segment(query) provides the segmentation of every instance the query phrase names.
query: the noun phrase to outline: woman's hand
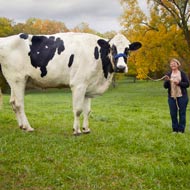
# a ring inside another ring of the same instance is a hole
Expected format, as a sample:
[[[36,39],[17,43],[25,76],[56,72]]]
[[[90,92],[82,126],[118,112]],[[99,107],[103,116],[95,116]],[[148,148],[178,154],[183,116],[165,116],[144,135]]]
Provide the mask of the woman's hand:
[[[173,80],[174,84],[177,85],[179,84],[179,81],[177,80]]]
[[[171,80],[170,79],[168,75],[165,75],[165,79],[164,77],[165,81]]]

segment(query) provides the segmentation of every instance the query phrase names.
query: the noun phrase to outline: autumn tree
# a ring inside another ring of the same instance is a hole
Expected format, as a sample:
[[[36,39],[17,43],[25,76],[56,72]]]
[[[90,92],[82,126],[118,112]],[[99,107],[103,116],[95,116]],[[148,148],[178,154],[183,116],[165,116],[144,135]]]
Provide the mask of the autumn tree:
[[[138,31],[140,26],[140,24],[144,22],[144,20],[147,20],[147,18],[146,16],[140,8],[137,0],[120,0],[120,2],[123,8],[123,13],[120,19],[121,19],[121,24],[124,28],[124,30],[128,35],[131,32]]]
[[[109,31],[102,34],[98,34],[98,35],[108,39],[112,39],[117,33],[118,32],[111,30],[113,31]]]
[[[161,15],[165,12],[164,10],[171,16],[173,20],[183,32],[185,39],[188,45],[190,51],[190,34],[188,22],[189,22],[190,14],[190,1],[188,0],[148,0],[149,4],[150,2],[153,3],[155,6],[159,6],[160,8],[160,15]]]
[[[157,76],[162,75],[168,68],[168,61],[171,57],[175,57],[179,58],[183,62],[187,64],[184,64],[187,70],[188,61],[188,57],[189,53],[187,52],[188,48],[188,43],[185,43],[186,38],[185,38],[183,30],[177,25],[174,19],[171,14],[168,14],[168,10],[161,7],[156,3],[150,0],[148,0],[149,3],[152,2],[149,12],[150,13],[148,17],[143,13],[139,6],[137,1],[127,0],[121,0],[121,3],[124,9],[123,15],[121,17],[121,23],[124,27],[124,32],[131,42],[137,40],[142,42],[143,46],[138,52],[137,54],[132,54],[129,61],[136,65],[137,76],[140,78],[146,78],[146,74],[153,74]]]
[[[13,26],[14,34],[25,33],[26,33],[27,30],[26,27],[25,23],[18,23]]]
[[[68,29],[63,22],[56,21],[50,20],[44,20],[36,18],[31,18],[27,20],[25,24],[25,31],[26,33],[37,34],[50,34],[62,32],[66,32],[69,31]]]
[[[183,67],[189,74],[190,76],[190,72],[188,68],[190,67],[190,27],[189,23],[190,13],[190,1],[188,0],[148,0],[147,2],[152,5],[153,8],[158,10],[157,13],[159,17],[164,24],[164,25],[168,27],[168,33],[171,32],[171,29],[176,28],[175,30],[177,35],[171,34],[170,39],[169,38],[168,43],[171,39],[173,52],[176,52],[176,57],[179,58],[182,63]]]
[[[12,20],[2,17],[0,17],[0,37],[5,37],[13,34],[14,33],[13,28],[14,27],[12,27],[14,23],[13,22]]]
[[[95,34],[98,32],[90,28],[88,23],[82,22],[76,26],[72,29],[70,30],[74,32],[89,33]]]

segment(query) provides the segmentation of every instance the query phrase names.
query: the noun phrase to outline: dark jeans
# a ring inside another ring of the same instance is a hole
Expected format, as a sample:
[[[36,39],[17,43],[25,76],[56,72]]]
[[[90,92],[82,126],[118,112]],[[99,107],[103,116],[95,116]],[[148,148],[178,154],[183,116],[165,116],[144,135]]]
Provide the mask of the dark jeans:
[[[168,97],[168,101],[170,112],[172,123],[172,127],[174,132],[183,132],[181,133],[185,132],[186,120],[186,110],[188,102],[188,97],[186,94],[185,96],[179,97],[177,99],[171,98],[173,97]],[[178,112],[179,114],[179,122],[178,119]],[[177,106],[178,104],[178,108]]]

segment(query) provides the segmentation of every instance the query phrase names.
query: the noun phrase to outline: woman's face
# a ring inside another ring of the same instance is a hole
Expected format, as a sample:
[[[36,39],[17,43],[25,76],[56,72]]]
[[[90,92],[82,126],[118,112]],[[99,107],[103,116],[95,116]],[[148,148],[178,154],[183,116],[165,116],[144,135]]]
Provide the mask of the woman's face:
[[[170,64],[170,68],[173,70],[177,70],[179,66],[175,61],[171,61]]]

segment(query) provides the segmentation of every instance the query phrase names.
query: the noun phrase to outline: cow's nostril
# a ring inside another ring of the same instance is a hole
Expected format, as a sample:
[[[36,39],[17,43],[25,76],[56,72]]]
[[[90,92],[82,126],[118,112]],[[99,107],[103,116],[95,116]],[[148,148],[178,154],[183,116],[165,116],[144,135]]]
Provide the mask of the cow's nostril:
[[[117,72],[122,72],[120,73],[124,72],[126,67],[121,65],[117,66]]]

